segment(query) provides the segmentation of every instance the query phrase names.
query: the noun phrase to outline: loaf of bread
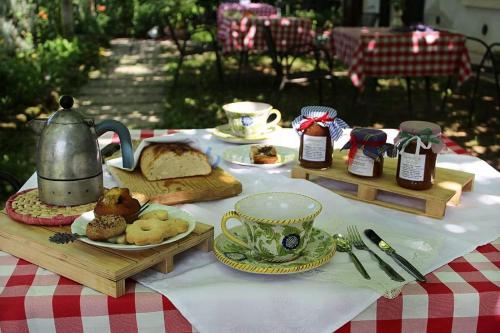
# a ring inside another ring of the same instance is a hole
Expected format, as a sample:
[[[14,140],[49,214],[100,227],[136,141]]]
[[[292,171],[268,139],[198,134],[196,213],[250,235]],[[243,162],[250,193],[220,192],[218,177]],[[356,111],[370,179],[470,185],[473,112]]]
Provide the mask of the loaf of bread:
[[[185,144],[179,143],[157,143],[147,147],[142,151],[139,163],[141,171],[145,178],[150,181],[183,177],[203,175],[207,175],[211,173],[212,169],[205,154]]]

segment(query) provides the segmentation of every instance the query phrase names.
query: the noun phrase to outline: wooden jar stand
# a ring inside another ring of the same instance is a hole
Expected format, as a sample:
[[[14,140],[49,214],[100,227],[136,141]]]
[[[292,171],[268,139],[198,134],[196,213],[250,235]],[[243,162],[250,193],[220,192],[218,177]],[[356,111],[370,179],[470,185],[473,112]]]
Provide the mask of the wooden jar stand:
[[[342,184],[346,184],[355,190],[349,191],[344,189],[328,187],[333,191],[345,197],[411,213],[440,219],[444,217],[447,203],[458,205],[463,192],[472,191],[474,180],[474,174],[443,168],[436,168],[435,183],[431,189],[420,191],[406,189],[397,185],[396,178],[397,159],[384,158],[383,175],[379,178],[371,178],[359,177],[352,175],[347,172],[345,153],[335,151],[333,161],[332,168],[324,170],[316,170],[295,166],[292,170],[292,178],[307,179],[312,180],[319,177],[333,180]],[[383,192],[402,198],[413,198],[424,202],[423,208],[401,204],[393,201],[388,201],[383,198]]]
[[[78,241],[66,244],[56,244],[48,240],[55,232],[70,232],[70,226],[57,227],[33,226],[17,222],[8,217],[4,212],[0,212],[0,250],[4,251],[89,287],[113,297],[119,297],[125,293],[125,279],[150,268],[166,273],[172,271],[174,267],[174,256],[191,248],[197,248],[207,252],[213,250],[214,228],[209,225],[198,222],[192,233],[176,242],[145,250],[137,251],[122,251],[98,247]]]

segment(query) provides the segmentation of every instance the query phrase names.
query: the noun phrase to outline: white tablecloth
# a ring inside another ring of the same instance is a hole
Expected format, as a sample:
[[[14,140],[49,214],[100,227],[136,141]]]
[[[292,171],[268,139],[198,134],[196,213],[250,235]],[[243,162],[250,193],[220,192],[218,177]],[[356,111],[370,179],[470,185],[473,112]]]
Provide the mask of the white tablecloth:
[[[249,274],[233,270],[216,261],[212,254],[192,251],[177,258],[175,270],[167,275],[150,270],[135,277],[139,282],[166,295],[192,324],[202,332],[331,332],[349,321],[380,297],[381,293],[368,288],[356,287],[328,279],[328,272],[335,271],[336,267],[354,267],[346,258],[346,253],[337,253],[331,262],[314,272],[287,276],[266,276]],[[211,202],[179,205],[203,223],[214,225],[216,237],[220,232],[220,218],[227,211],[233,208],[235,202],[248,194],[267,191],[288,191],[302,193],[315,198],[323,204],[324,210],[316,220],[315,226],[330,232],[345,232],[345,224],[357,224],[361,230],[369,226],[386,236],[392,233],[403,235],[422,244],[434,244],[436,255],[417,266],[423,273],[427,273],[483,244],[489,243],[500,236],[500,225],[498,221],[500,202],[500,174],[483,161],[470,156],[440,155],[437,165],[476,173],[475,189],[472,193],[464,193],[460,207],[448,207],[446,217],[442,220],[423,217],[343,198],[322,187],[308,181],[289,178],[289,167],[267,170],[243,167],[225,163],[221,165],[243,183],[243,192],[240,196]],[[191,130],[184,133],[194,135],[211,146],[215,153],[220,153],[230,145],[214,139],[209,130]],[[290,130],[284,130],[273,137],[272,144],[297,148],[299,138]],[[405,256],[412,258],[412,248],[396,239],[392,243]],[[387,261],[406,278],[411,278],[386,256]],[[112,186],[116,184],[108,174],[105,178],[105,186]],[[33,177],[24,187],[33,187],[36,181]],[[345,135],[336,146],[342,146],[347,139]],[[389,140],[396,136],[396,131],[389,131]]]

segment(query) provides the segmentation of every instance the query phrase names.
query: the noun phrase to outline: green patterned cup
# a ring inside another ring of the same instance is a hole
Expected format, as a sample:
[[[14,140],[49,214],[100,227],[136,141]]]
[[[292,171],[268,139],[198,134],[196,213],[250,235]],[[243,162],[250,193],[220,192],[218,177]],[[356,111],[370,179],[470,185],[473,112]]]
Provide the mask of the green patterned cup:
[[[284,262],[293,260],[300,256],[307,244],[310,238],[315,217],[321,212],[322,206],[319,202],[309,197],[299,194],[283,192],[270,192],[252,195],[238,201],[235,205],[235,210],[227,212],[222,218],[221,227],[224,234],[230,241],[251,250],[251,254],[255,259],[273,262]],[[238,219],[243,225],[247,233],[248,242],[238,237],[229,230],[226,225],[230,218]]]
[[[281,115],[279,111],[273,108],[270,104],[255,102],[237,102],[223,105],[223,109],[228,119],[229,125],[233,135],[245,138],[250,138],[260,136],[274,129],[281,119]],[[269,116],[273,114],[277,115],[276,118],[270,122],[268,122]]]

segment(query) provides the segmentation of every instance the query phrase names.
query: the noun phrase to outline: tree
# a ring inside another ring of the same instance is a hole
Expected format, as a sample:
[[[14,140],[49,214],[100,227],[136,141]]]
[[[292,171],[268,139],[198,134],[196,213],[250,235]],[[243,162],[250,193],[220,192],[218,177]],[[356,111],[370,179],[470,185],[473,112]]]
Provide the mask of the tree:
[[[73,12],[73,5],[72,0],[61,0],[61,19],[62,23],[63,33],[65,37],[70,37],[72,36],[74,31]]]

